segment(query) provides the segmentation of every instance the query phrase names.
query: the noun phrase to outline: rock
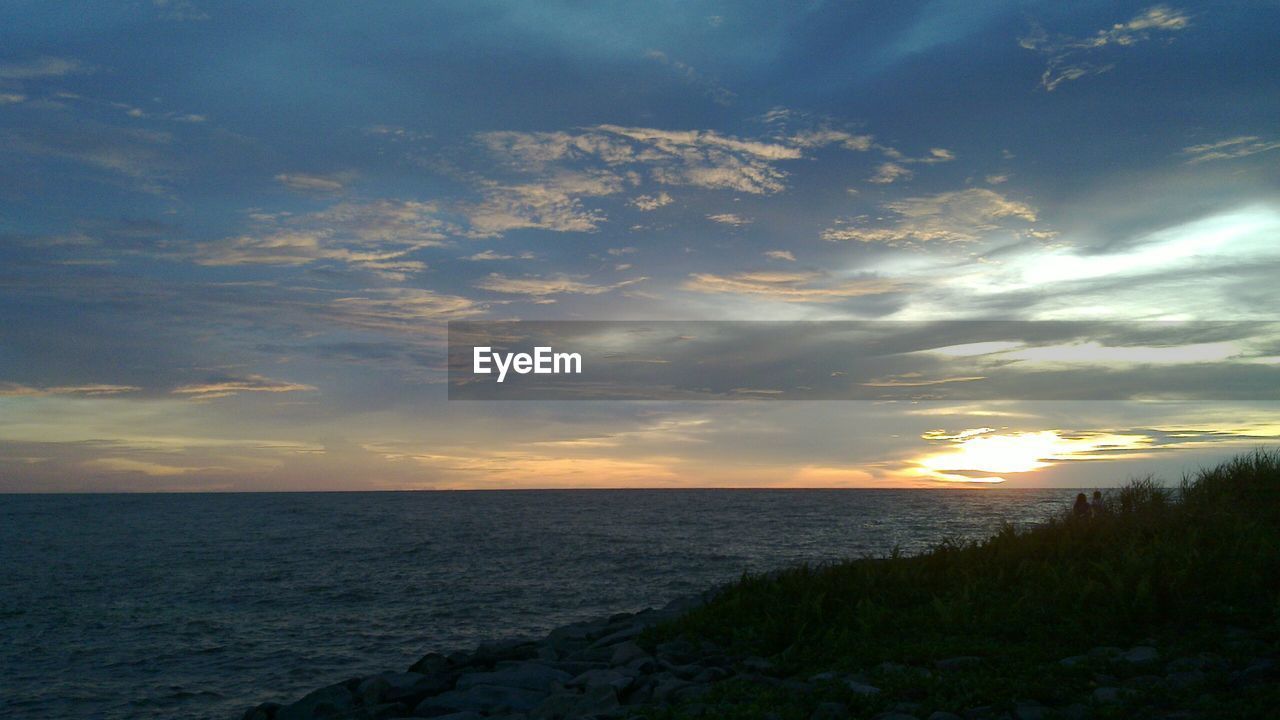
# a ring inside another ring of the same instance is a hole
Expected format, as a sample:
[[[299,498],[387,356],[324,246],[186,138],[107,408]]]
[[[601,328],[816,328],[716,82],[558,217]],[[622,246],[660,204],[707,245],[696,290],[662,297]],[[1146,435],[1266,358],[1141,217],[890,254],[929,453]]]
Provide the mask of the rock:
[[[1220,656],[1210,653],[1202,653],[1196,656],[1182,657],[1170,661],[1166,666],[1166,672],[1173,673],[1194,670],[1209,672],[1219,671],[1227,669],[1228,663]]]
[[[810,682],[814,683],[835,682],[839,681],[845,678],[843,674],[833,671],[827,671],[812,675],[808,678]]]
[[[920,720],[914,715],[898,712],[887,712],[875,715],[875,720]]]
[[[1176,690],[1185,690],[1198,687],[1204,683],[1206,679],[1205,673],[1198,669],[1189,670],[1169,673],[1165,678],[1164,682],[1167,687]]]
[[[533,662],[529,662],[500,668],[491,672],[481,672],[465,674],[459,677],[456,684],[457,689],[464,690],[481,685],[488,685],[531,690],[549,691],[555,683],[563,685],[571,680],[573,676],[566,672]]]
[[[483,716],[478,713],[470,711],[465,711],[463,712],[451,713],[444,715],[435,716],[433,720],[483,720]]]
[[[624,670],[635,675],[650,675],[659,671],[660,667],[654,659],[648,656],[644,656],[637,658],[626,664]]]
[[[881,692],[879,688],[874,686],[862,683],[855,680],[850,680],[845,683],[847,688],[856,695],[864,697],[869,697],[877,695]]]
[[[963,715],[966,720],[980,720],[992,717],[994,713],[992,706],[978,706],[969,708],[964,711]]]
[[[1155,687],[1162,683],[1162,678],[1154,675],[1147,674],[1133,677],[1125,680],[1123,684],[1125,688],[1142,689],[1147,689]]]
[[[1277,674],[1275,661],[1267,658],[1256,658],[1242,670],[1233,674],[1231,681],[1234,686],[1249,686],[1264,682],[1272,678]]]
[[[710,686],[696,683],[689,683],[684,686],[676,689],[671,695],[672,700],[678,703],[687,703],[705,700],[710,693]]]
[[[739,664],[743,669],[749,672],[757,673],[766,675],[771,674],[775,671],[775,665],[771,661],[760,657],[752,656],[743,659]]]
[[[1082,703],[1075,703],[1058,709],[1058,716],[1063,720],[1087,720],[1092,716],[1092,712],[1088,706]]]
[[[1099,646],[1091,649],[1088,653],[1089,657],[1094,658],[1109,659],[1121,655],[1123,651],[1120,648],[1111,646]]]
[[[1095,703],[1100,705],[1115,704],[1121,702],[1123,698],[1121,689],[1114,687],[1099,687],[1094,690],[1092,694],[1092,698]]]
[[[699,655],[698,649],[688,640],[683,637],[659,644],[654,651],[658,657],[677,664],[683,664],[695,660]]]
[[[612,669],[591,669],[573,678],[567,683],[566,687],[589,689],[598,686],[607,686],[612,688],[618,693],[622,693],[632,686],[635,680],[634,676]]]
[[[876,670],[883,674],[892,675],[911,674],[918,675],[922,677],[932,677],[932,672],[926,668],[912,666],[900,663],[890,662],[885,661],[876,666]]]
[[[927,720],[963,720],[960,716],[953,713],[942,711],[935,711],[928,716]]]
[[[731,672],[719,667],[708,667],[702,669],[699,673],[690,678],[691,682],[700,683],[714,683],[731,676]]]
[[[558,693],[549,697],[532,710],[530,717],[539,720],[558,720],[611,714],[621,706],[616,692],[608,686],[595,686],[582,694]]]
[[[818,704],[814,711],[810,716],[810,720],[843,720],[850,716],[849,712],[846,706],[840,703],[832,702],[823,702]]]
[[[282,705],[272,702],[264,702],[246,711],[242,717],[242,720],[272,720],[280,709]]]
[[[980,663],[981,659],[976,656],[956,656],[958,657],[947,658],[935,661],[935,665],[939,670],[948,671],[974,667]]]
[[[527,712],[541,703],[547,696],[546,692],[528,689],[489,685],[477,685],[462,689],[457,689],[424,700],[414,709],[414,714],[423,717],[433,717],[451,712],[471,711],[488,714],[512,710],[520,712]]]
[[[1154,663],[1159,660],[1160,654],[1156,648],[1148,646],[1136,646],[1120,655],[1120,659],[1127,663],[1135,665],[1146,665]]]
[[[276,720],[310,720],[314,718],[337,714],[351,709],[356,703],[347,683],[338,683],[312,692],[293,704],[280,708],[275,716]]]
[[[676,693],[682,689],[691,685],[691,684],[676,677],[668,673],[662,673],[656,677],[652,692],[652,699],[657,702],[662,703],[669,703],[673,700]]]
[[[630,641],[626,641],[615,646],[610,656],[610,665],[615,666],[625,666],[632,662],[637,660],[650,658],[649,654],[635,643]]]
[[[609,647],[638,636],[645,630],[645,625],[637,624],[629,625],[602,637],[593,642],[590,647],[595,648]]]
[[[1088,655],[1075,655],[1059,660],[1059,665],[1065,668],[1075,668],[1087,665],[1090,659]]]
[[[431,683],[427,676],[416,672],[399,673],[389,672],[368,677],[357,686],[355,694],[361,699],[362,704],[370,706],[388,702],[393,702],[416,695],[435,694],[451,688],[440,687],[433,692],[429,692],[435,684]]]
[[[664,662],[661,665],[668,671],[684,680],[691,680],[703,671],[703,667],[695,664],[677,665]]]
[[[480,644],[472,654],[470,666],[491,667],[502,661],[510,661],[529,660],[535,657],[539,646],[533,642],[518,640],[507,640]]]
[[[1015,702],[1014,717],[1018,720],[1044,720],[1048,715],[1047,708],[1037,702],[1029,702]]]
[[[441,672],[449,670],[452,665],[448,658],[437,653],[429,653],[417,661],[409,668],[409,672],[413,672],[423,674],[427,674]]]

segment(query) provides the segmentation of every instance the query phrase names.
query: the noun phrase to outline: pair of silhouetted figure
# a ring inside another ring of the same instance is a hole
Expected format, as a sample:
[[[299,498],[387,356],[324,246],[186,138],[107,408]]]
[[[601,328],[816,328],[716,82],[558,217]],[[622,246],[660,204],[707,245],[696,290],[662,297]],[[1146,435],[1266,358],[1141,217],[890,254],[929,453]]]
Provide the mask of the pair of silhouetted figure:
[[[1094,491],[1091,503],[1085,493],[1078,494],[1073,507],[1073,514],[1078,518],[1084,518],[1100,516],[1104,511],[1103,497],[1100,491]]]

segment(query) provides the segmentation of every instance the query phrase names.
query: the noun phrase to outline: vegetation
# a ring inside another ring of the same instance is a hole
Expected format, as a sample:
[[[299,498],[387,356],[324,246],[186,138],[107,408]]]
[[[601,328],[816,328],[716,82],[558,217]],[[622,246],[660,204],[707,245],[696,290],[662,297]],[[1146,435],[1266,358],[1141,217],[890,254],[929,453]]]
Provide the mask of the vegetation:
[[[891,699],[909,698],[925,710],[948,710],[1028,698],[1057,706],[1084,696],[1111,670],[1091,661],[1070,668],[1059,660],[1105,646],[1157,645],[1166,659],[1181,653],[1217,653],[1226,658],[1274,653],[1280,622],[1280,454],[1260,450],[1183,480],[1181,487],[1167,487],[1147,478],[1106,494],[1105,511],[1094,517],[1074,518],[1069,512],[1030,529],[1005,528],[985,542],[946,542],[923,555],[870,558],[744,577],[705,606],[654,632],[652,642],[678,637],[711,641],[735,654],[769,658],[786,677],[836,670],[863,674],[885,690],[874,699],[838,697],[856,709],[883,710]],[[1261,705],[1280,713],[1275,684],[1259,690],[1232,694],[1197,710],[1247,718]],[[930,669],[940,658],[977,655],[981,663],[957,672],[908,674],[876,670],[885,661]],[[751,702],[778,715],[807,716],[812,700],[803,708],[778,690],[754,692]],[[1186,703],[1209,703],[1200,690],[1184,698]],[[1165,700],[1178,694],[1163,690]]]

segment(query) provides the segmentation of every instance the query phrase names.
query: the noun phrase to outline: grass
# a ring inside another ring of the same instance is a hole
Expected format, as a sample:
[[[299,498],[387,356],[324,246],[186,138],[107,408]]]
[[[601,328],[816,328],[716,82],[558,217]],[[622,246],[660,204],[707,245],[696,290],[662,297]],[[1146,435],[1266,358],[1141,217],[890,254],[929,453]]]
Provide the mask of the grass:
[[[1081,519],[1064,514],[1030,530],[1007,527],[983,542],[946,542],[921,555],[862,559],[821,566],[800,566],[774,574],[745,576],[707,605],[652,633],[653,642],[677,636],[714,642],[736,654],[768,657],[789,675],[831,669],[867,673],[884,661],[922,665],[950,656],[977,655],[984,659],[980,670],[941,674],[926,682],[909,677],[901,694],[892,685],[901,678],[876,675],[888,695],[915,697],[928,706],[947,708],[1041,696],[1045,702],[1062,703],[1088,689],[1094,675],[1086,670],[1066,671],[1056,661],[1096,647],[1156,642],[1166,652],[1231,651],[1225,640],[1240,629],[1273,648],[1280,625],[1280,453],[1259,450],[1184,479],[1179,487],[1167,487],[1147,478],[1108,493],[1104,515]],[[786,702],[764,700],[765,707],[786,707]]]

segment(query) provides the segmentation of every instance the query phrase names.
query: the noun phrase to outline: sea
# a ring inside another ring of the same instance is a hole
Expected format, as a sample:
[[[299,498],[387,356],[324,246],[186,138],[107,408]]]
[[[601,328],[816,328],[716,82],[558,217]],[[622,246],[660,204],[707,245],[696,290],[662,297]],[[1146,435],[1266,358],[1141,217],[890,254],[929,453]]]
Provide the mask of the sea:
[[[323,685],[387,670],[403,670],[428,651],[447,652],[498,639],[540,636],[561,624],[662,605],[755,572],[849,558],[924,551],[946,538],[975,539],[992,535],[1005,523],[1031,525],[1067,508],[1076,491],[1058,489],[874,490],[647,490],[67,495],[0,495],[0,717],[12,720],[60,718],[183,718],[233,720],[261,701],[290,702]]]

